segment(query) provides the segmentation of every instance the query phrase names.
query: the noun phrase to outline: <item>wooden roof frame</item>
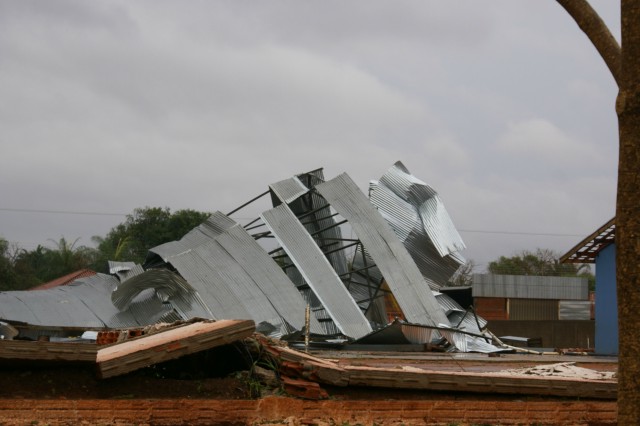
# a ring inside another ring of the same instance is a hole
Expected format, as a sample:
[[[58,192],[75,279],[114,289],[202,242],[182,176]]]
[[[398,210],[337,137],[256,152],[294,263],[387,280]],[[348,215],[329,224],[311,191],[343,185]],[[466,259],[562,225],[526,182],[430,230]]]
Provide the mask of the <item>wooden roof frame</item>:
[[[560,263],[595,263],[595,259],[599,252],[611,244],[615,242],[615,217],[609,221],[593,233],[580,242],[560,258]]]

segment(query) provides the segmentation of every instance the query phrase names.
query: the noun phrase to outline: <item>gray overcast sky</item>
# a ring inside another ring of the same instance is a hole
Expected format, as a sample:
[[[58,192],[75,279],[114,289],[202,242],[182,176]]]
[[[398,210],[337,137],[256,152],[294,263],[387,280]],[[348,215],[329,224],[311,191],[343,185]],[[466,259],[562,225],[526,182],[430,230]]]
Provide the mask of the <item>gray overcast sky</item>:
[[[346,170],[363,189],[399,159],[418,177],[438,191],[468,247],[462,254],[483,269],[488,261],[524,249],[549,248],[563,253],[612,217],[615,211],[617,153],[616,86],[592,44],[554,0],[364,1],[18,1],[0,0],[0,236],[27,249],[64,237],[91,246],[91,235],[103,236],[137,207],[150,206],[228,212],[266,189],[267,184],[322,166],[328,179]],[[599,0],[591,2],[619,40],[619,1]],[[55,211],[110,213],[115,215],[62,214]]]

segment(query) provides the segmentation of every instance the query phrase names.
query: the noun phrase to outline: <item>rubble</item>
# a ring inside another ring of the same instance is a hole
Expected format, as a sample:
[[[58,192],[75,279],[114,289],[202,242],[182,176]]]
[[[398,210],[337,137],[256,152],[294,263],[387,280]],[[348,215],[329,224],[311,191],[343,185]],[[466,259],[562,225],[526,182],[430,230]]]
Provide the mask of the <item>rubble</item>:
[[[498,373],[507,375],[522,376],[559,377],[592,380],[612,380],[616,378],[616,372],[601,372],[576,366],[574,361],[545,365],[540,365],[532,367],[502,371]]]
[[[608,399],[615,399],[617,394],[617,382],[614,375],[572,366],[568,363],[556,364],[549,366],[542,365],[520,370],[489,372],[445,371],[410,365],[396,364],[390,367],[384,367],[365,365],[340,365],[333,361],[306,354],[287,347],[271,346],[267,344],[264,349],[278,362],[280,374],[335,386],[356,386],[403,389],[450,391],[461,392],[507,394],[546,395]]]
[[[102,379],[124,374],[138,369],[183,356],[240,340],[251,335],[256,328],[252,320],[221,320],[219,321],[200,321],[156,333],[135,338],[102,348],[97,351],[96,360],[98,375]]]
[[[436,191],[415,177],[399,161],[378,180],[370,183],[369,199],[346,173],[326,180],[321,168],[267,185],[272,206],[262,211],[258,217],[243,224],[233,219],[233,213],[214,212],[206,221],[179,239],[150,249],[143,266],[127,262],[109,262],[110,273],[84,277],[63,286],[38,291],[0,293],[0,361],[58,362],[96,366],[97,379],[108,381],[157,364],[232,344],[245,344],[247,352],[257,350],[247,377],[295,398],[262,398],[260,404],[243,404],[256,422],[264,419],[266,406],[274,417],[286,412],[305,413],[324,404],[341,413],[339,419],[373,421],[380,417],[368,402],[358,407],[332,405],[330,389],[368,389],[475,394],[551,396],[596,399],[610,420],[612,411],[610,401],[617,397],[616,375],[577,367],[569,363],[535,366],[497,371],[460,371],[430,363],[409,363],[396,356],[393,363],[368,360],[362,355],[371,350],[433,352],[441,355],[479,353],[492,362],[501,362],[500,354],[534,350],[505,345],[486,328],[487,321],[461,306],[439,289],[465,261],[460,252],[465,247]],[[159,415],[169,422],[178,418],[197,424],[206,424],[207,414],[186,414],[184,401],[171,405],[158,405],[164,414],[149,408],[144,422],[156,421]],[[310,353],[320,348],[359,352],[362,361],[350,364]],[[117,409],[136,410],[121,404],[101,417],[78,403],[82,419],[119,421]],[[456,417],[457,400],[447,405],[419,405],[431,413],[448,406],[447,421],[478,420],[474,416]],[[412,404],[386,402],[390,410],[401,410],[418,422],[428,417],[412,411]],[[236,420],[225,407],[206,409],[222,417]],[[544,405],[534,407],[531,419],[544,419]],[[522,419],[521,405],[509,405],[513,419]],[[11,410],[14,416],[22,415],[26,405]],[[509,404],[493,409],[494,416]],[[575,403],[576,411],[586,406]]]
[[[393,300],[393,315],[399,314],[413,330],[411,343],[434,347],[445,341],[446,350],[493,352],[502,350],[480,328],[487,324],[482,318],[470,316],[448,296],[437,291],[456,271],[464,261],[460,253],[464,244],[436,191],[412,175],[401,162],[397,162],[377,181],[371,181],[369,199],[346,173],[325,180],[322,169],[304,173],[268,185],[273,207],[262,212],[259,217],[243,225],[232,218],[232,213],[214,212],[207,220],[181,238],[150,249],[144,266],[126,262],[109,262],[110,273],[81,278],[67,285],[34,292],[0,292],[0,319],[36,326],[86,327],[92,330],[133,328],[161,322],[171,322],[193,318],[253,320],[259,333],[278,338],[296,334],[305,328],[305,310],[309,305],[311,313],[307,330],[315,335],[336,336],[347,341],[360,339],[389,326],[388,300]],[[269,238],[279,244],[276,248],[262,243]],[[343,238],[344,226],[355,237]]]

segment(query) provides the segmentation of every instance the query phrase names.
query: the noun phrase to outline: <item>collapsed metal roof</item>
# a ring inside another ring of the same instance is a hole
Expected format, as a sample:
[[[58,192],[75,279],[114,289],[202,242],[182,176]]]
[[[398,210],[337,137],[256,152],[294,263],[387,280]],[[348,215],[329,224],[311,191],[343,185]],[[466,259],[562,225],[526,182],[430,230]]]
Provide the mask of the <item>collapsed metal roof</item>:
[[[221,212],[215,212],[203,223],[178,240],[152,248],[143,266],[121,261],[110,263],[111,274],[85,278],[63,288],[33,292],[0,292],[0,319],[38,325],[121,327],[151,324],[160,320],[187,319],[197,317],[215,319],[253,319],[259,332],[276,337],[300,331],[304,327],[306,306],[311,305],[310,331],[316,334],[340,334],[352,339],[361,338],[389,325],[390,319],[385,309],[385,297],[394,297],[408,322],[431,329],[421,337],[427,339],[444,337],[453,347],[463,351],[474,345],[468,332],[480,322],[465,317],[465,311],[445,295],[433,291],[446,283],[464,261],[459,252],[465,247],[437,193],[398,162],[377,181],[371,183],[369,200],[346,173],[325,181],[322,169],[300,174],[269,185],[269,190],[237,209],[233,213],[269,193],[273,207],[262,212],[259,217],[242,225]],[[356,238],[343,238],[343,226]]]
[[[435,290],[444,285],[466,260],[458,253],[466,247],[455,227],[442,201],[435,190],[412,175],[401,162],[396,162],[379,180],[370,182],[370,201],[389,224],[407,249],[430,287]]]

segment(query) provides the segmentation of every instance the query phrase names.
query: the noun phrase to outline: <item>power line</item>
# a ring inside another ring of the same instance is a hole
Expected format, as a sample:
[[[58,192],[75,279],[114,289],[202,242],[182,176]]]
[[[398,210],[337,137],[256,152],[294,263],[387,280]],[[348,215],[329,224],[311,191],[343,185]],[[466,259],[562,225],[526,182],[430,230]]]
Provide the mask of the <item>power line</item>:
[[[508,231],[482,230],[476,230],[460,229],[459,232],[477,233],[496,234],[517,235],[540,236],[565,237],[584,237],[586,234],[573,234],[551,233],[538,233],[530,232]]]
[[[0,208],[0,211],[27,213],[50,214],[88,215],[99,216],[127,216],[127,213],[103,212],[92,212],[82,211],[60,210],[32,209],[6,208]],[[511,231],[487,230],[465,229],[459,229],[459,232],[466,233],[477,233],[490,234],[513,235],[540,236],[555,237],[582,237],[586,234],[549,233],[533,232]],[[235,219],[251,219],[249,218],[241,218],[239,217]]]
[[[126,216],[126,213],[118,213],[96,212],[74,211],[53,210],[31,209],[4,208],[3,208],[0,208],[0,211],[27,213],[53,214],[60,214],[83,215],[111,216]]]

